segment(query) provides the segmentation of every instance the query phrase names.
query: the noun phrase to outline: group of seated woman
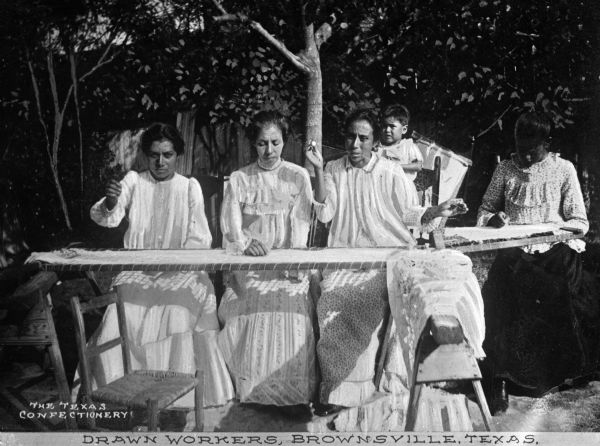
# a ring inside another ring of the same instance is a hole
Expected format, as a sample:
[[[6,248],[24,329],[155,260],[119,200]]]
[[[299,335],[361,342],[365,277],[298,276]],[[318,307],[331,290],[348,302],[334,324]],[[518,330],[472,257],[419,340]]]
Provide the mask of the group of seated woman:
[[[323,273],[312,271],[243,271],[226,274],[226,289],[218,309],[213,285],[205,272],[122,272],[112,282],[125,301],[132,367],[189,372],[199,368],[205,370],[205,406],[221,405],[234,398],[244,402],[283,406],[313,404],[325,414],[331,404],[346,406],[360,405],[376,390],[372,383],[383,309],[387,302],[386,277],[375,271],[344,271]],[[466,208],[449,202],[427,209],[420,207],[401,168],[373,152],[376,123],[361,111],[351,114],[345,126],[347,156],[324,167],[318,150],[307,149],[306,156],[315,168],[315,192],[306,169],[280,158],[289,127],[281,113],[269,111],[256,114],[247,134],[258,154],[257,161],[232,173],[226,185],[221,211],[222,246],[231,254],[254,256],[267,255],[272,248],[306,248],[313,208],[321,221],[332,221],[328,246],[411,246],[415,243],[406,225],[415,224],[430,227],[433,219],[465,212]],[[148,171],[128,173],[123,180],[108,183],[105,197],[93,206],[90,217],[101,226],[116,227],[126,215],[129,222],[123,245],[133,249],[209,249],[212,239],[206,219],[201,188],[197,181],[175,173],[176,158],[184,151],[182,138],[172,126],[154,123],[142,135],[141,148],[148,160]],[[521,129],[528,135],[539,126],[537,115],[519,120],[516,134],[517,156],[498,167],[479,213],[479,224],[559,222],[587,230],[587,222],[579,185],[571,164],[546,151],[546,135],[522,142]],[[501,255],[490,271],[486,312],[493,320],[487,321],[492,374],[527,386],[539,378],[539,372],[522,381],[509,367],[516,362],[505,336],[521,335],[523,352],[536,342],[536,348],[549,349],[531,329],[534,314],[522,314],[517,297],[530,300],[529,291],[514,295],[507,274],[519,281]],[[554,305],[565,304],[577,325],[570,324],[571,353],[581,363],[591,365],[598,358],[587,355],[596,345],[585,343],[596,316],[583,307],[592,302],[576,300],[582,289],[579,256],[563,243],[546,253],[518,253],[530,270],[574,276],[557,290]],[[124,372],[117,350],[103,353],[91,368],[97,385],[114,380]],[[114,337],[117,329],[116,310],[110,307],[90,342],[101,343]],[[544,260],[556,249],[567,250],[571,258],[560,252],[556,262]],[[563,368],[562,379],[582,370],[574,365]],[[184,407],[194,404],[190,394],[177,402]],[[388,385],[395,373],[402,373],[389,364]],[[553,354],[532,360],[531,366],[540,364]]]

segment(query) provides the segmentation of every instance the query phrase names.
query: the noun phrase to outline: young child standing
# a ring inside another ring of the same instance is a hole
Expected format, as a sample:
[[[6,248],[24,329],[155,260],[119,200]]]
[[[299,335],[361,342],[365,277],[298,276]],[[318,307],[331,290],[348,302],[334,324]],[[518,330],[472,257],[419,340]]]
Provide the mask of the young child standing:
[[[400,163],[407,177],[413,185],[418,172],[422,169],[423,161],[423,157],[420,150],[411,138],[403,138],[407,132],[410,119],[410,114],[408,110],[405,106],[398,104],[387,106],[381,113],[381,129],[380,140],[376,145],[373,150],[382,156]],[[417,195],[417,191],[415,186],[413,194]]]
[[[408,110],[405,106],[398,104],[387,106],[382,112],[381,117],[381,129],[380,142],[375,146],[375,151],[389,159],[398,161],[402,166],[407,177],[412,181],[416,178],[417,172],[422,169],[423,159],[420,149],[416,145],[411,138],[405,138],[404,136],[407,132],[410,119],[410,114]]]

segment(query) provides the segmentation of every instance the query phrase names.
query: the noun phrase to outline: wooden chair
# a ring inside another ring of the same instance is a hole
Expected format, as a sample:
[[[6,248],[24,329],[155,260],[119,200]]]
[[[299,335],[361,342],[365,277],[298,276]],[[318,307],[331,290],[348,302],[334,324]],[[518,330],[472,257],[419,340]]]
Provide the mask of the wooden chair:
[[[415,179],[415,183],[417,190],[421,195],[421,206],[434,206],[439,204],[439,198],[441,174],[441,158],[437,155],[434,159],[434,170],[424,169],[417,173],[417,178]],[[431,203],[427,199],[429,190],[431,190]]]
[[[116,292],[94,298],[87,302],[83,302],[76,296],[71,299],[79,360],[79,370],[81,378],[81,398],[83,403],[91,404],[101,402],[137,410],[146,410],[148,419],[148,431],[157,431],[159,412],[190,391],[195,390],[195,431],[203,431],[203,399],[204,377],[203,371],[197,371],[195,376],[178,372],[145,370],[131,370],[124,304]],[[87,347],[83,314],[112,304],[116,303],[119,332],[118,337],[101,345],[93,347]],[[116,346],[121,347],[124,370],[124,376],[93,391],[92,386],[89,359]],[[94,418],[89,418],[90,429],[96,429]]]
[[[28,312],[22,327],[17,333],[6,333],[0,336],[0,347],[43,347],[50,360],[51,369],[55,377],[60,401],[66,403],[71,403],[70,392],[52,314],[52,306],[50,290],[59,279],[54,272],[38,272],[27,281],[18,287],[14,292],[3,304]],[[24,405],[22,401],[23,391],[41,381],[47,376],[45,374],[27,380],[16,388],[9,388],[0,383],[0,393],[5,400],[19,411],[28,411],[32,409]],[[76,424],[73,418],[66,417],[66,428],[70,430],[76,429]],[[38,429],[46,431],[50,429],[35,418],[31,420]]]

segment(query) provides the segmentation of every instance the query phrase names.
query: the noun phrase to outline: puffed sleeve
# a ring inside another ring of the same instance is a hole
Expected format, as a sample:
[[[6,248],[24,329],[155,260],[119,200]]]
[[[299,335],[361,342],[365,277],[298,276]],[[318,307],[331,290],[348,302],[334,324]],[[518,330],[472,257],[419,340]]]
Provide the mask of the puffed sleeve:
[[[91,207],[90,212],[90,218],[100,226],[109,227],[118,227],[120,223],[126,214],[129,208],[133,191],[138,181],[139,177],[138,173],[130,170],[120,182],[122,190],[116,205],[110,210],[108,210],[105,204],[105,196]]]
[[[209,249],[211,246],[212,238],[205,212],[203,193],[199,184],[195,178],[190,178],[188,196],[189,202],[188,225],[186,237],[183,248],[186,249]]]
[[[409,160],[411,163],[414,162],[420,162],[422,163],[424,161],[423,156],[421,151],[411,138],[407,140],[407,145]]]
[[[304,248],[306,247],[311,220],[311,212],[313,201],[310,179],[306,170],[302,169],[295,175],[295,181],[299,191],[292,208],[290,217],[291,221],[291,248]]]
[[[503,161],[496,167],[490,183],[485,193],[478,211],[476,226],[486,226],[491,217],[504,209],[505,181],[505,176],[506,166],[508,161]]]
[[[561,192],[562,204],[561,208],[562,216],[567,226],[573,227],[582,230],[584,234],[588,232],[589,226],[582,193],[575,168],[572,163],[568,162],[566,170],[565,179],[563,183]]]
[[[325,168],[324,174],[325,192],[325,201],[321,203],[315,201],[314,206],[317,217],[321,222],[326,223],[331,221],[337,208],[338,197],[334,178],[333,167],[334,163],[329,163]]]
[[[223,246],[229,253],[241,255],[250,244],[251,239],[244,234],[242,226],[243,221],[242,216],[242,211],[238,195],[240,176],[239,172],[233,172],[229,180],[226,184],[221,210],[221,217],[220,222],[223,235]]]

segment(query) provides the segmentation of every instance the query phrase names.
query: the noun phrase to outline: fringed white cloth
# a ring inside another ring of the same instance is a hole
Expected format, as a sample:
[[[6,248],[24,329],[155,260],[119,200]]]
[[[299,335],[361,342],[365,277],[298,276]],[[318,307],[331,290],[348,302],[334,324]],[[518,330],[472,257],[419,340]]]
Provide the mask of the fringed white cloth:
[[[411,250],[406,252],[392,256],[387,262],[387,276],[390,308],[397,327],[397,335],[401,344],[408,377],[412,377],[415,354],[418,340],[426,326],[429,317],[436,315],[446,315],[453,316],[460,322],[467,341],[474,351],[476,358],[485,357],[482,346],[485,334],[484,310],[482,296],[475,276],[472,272],[472,264],[470,259],[459,251],[445,250],[434,251],[424,250]]]

